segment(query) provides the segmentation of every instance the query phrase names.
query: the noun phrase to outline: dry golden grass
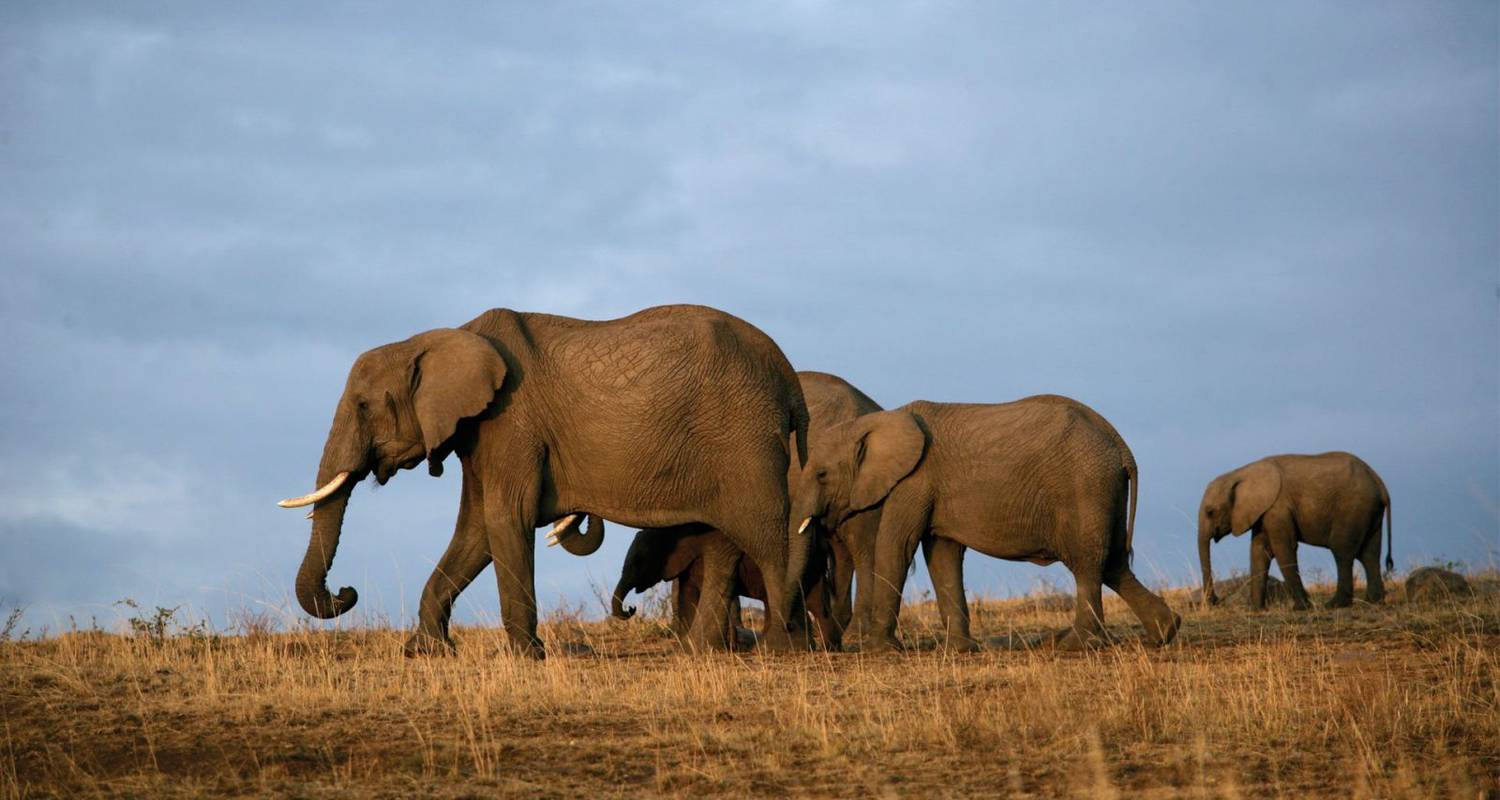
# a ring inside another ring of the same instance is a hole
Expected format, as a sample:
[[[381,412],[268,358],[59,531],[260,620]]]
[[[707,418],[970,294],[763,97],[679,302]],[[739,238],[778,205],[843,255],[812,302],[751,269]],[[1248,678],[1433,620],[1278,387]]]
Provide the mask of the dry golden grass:
[[[1500,594],[1489,592],[1434,606],[1388,604],[1308,613],[1189,610],[1185,592],[1166,593],[1187,618],[1178,643],[1159,651],[1139,647],[1133,620],[1111,596],[1108,613],[1122,644],[1080,656],[1013,648],[1007,643],[1066,625],[1070,616],[1051,603],[1026,600],[977,603],[975,632],[996,644],[983,654],[953,658],[929,649],[898,655],[689,656],[679,653],[660,619],[586,623],[554,618],[543,631],[556,653],[564,642],[587,642],[596,654],[529,662],[500,655],[497,630],[463,629],[457,658],[409,660],[399,655],[405,632],[385,630],[152,640],[86,632],[0,646],[0,798],[58,795],[541,796],[739,795],[893,796],[1494,797],[1500,768]],[[931,643],[932,608],[918,605],[905,611],[903,636],[918,648]]]

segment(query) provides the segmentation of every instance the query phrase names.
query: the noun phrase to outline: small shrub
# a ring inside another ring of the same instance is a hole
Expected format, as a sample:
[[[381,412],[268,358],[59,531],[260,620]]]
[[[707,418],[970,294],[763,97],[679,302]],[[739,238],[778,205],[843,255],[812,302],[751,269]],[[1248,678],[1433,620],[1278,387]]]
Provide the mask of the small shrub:
[[[18,606],[13,608],[0,628],[0,642],[6,642],[11,641],[15,634],[17,628],[25,611],[24,607]],[[27,629],[20,634],[19,639],[26,639],[29,635],[31,630]]]
[[[181,610],[181,606],[169,608],[157,606],[150,612],[146,612],[144,608],[132,598],[125,598],[115,603],[136,612],[126,620],[134,636],[158,645],[175,635],[196,639],[209,638],[211,634],[203,620],[191,625],[185,625],[176,619],[177,612]]]

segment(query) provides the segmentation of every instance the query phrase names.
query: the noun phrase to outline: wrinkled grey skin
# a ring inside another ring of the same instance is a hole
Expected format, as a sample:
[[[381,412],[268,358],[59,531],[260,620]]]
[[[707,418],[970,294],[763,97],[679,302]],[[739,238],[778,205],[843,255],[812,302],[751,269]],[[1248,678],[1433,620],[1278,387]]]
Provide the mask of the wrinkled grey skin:
[[[621,574],[612,596],[611,614],[626,620],[634,615],[635,609],[624,604],[630,591],[643,592],[664,581],[673,581],[672,631],[684,637],[695,619],[706,567],[717,558],[736,558],[738,565],[732,597],[746,596],[765,602],[764,576],[749,558],[737,558],[738,552],[719,531],[699,526],[695,528],[648,529],[637,532],[622,564]],[[800,589],[823,650],[835,651],[840,648],[839,632],[829,614],[828,600],[829,556],[826,537],[821,531],[810,529],[804,534],[815,538],[801,580]],[[733,601],[731,612],[724,621],[727,637],[734,643],[734,626],[739,624],[738,603]]]
[[[1101,587],[1106,584],[1119,593],[1146,628],[1148,640],[1162,645],[1174,638],[1181,619],[1130,572],[1130,498],[1135,486],[1134,461],[1117,432],[1092,409],[1068,398],[1046,395],[995,405],[916,402],[893,411],[869,414],[825,432],[816,439],[791,518],[812,516],[836,523],[864,510],[881,509],[872,583],[872,627],[865,638],[866,650],[900,648],[895,631],[906,573],[919,543],[926,542],[928,563],[945,628],[945,646],[952,650],[974,650],[962,580],[962,558],[966,547],[999,558],[1047,564],[1062,560],[1078,582],[1074,625],[1055,639],[1059,647],[1072,650],[1105,640]]]
[[[788,569],[800,574],[807,555],[787,527],[789,444],[805,450],[807,414],[796,377],[777,345],[761,331],[731,315],[702,306],[664,306],[602,323],[496,308],[458,328],[434,330],[366,352],[356,360],[336,409],[317,475],[320,488],[339,472],[350,472],[350,480],[314,507],[311,540],[296,581],[297,600],[309,614],[328,619],[348,611],[358,599],[352,587],[331,595],[326,584],[352,486],[369,474],[383,485],[395,472],[427,462],[432,475],[441,474],[444,457],[456,453],[463,468],[462,495],[454,535],[422,592],[418,629],[406,646],[409,654],[449,651],[448,623],[454,598],[494,559],[503,621],[512,650],[540,658],[533,569],[536,527],[576,512],[640,528],[702,523],[716,527],[766,570],[769,648],[791,647]],[[729,571],[710,571],[705,577],[704,603],[723,615],[729,592]],[[724,648],[719,625],[695,626],[689,640],[703,648]]]
[[[1391,535],[1391,507],[1389,494],[1379,475],[1358,457],[1346,452],[1330,452],[1316,455],[1280,455],[1264,458],[1213,479],[1206,488],[1200,505],[1198,541],[1204,582],[1203,596],[1209,604],[1216,604],[1209,546],[1228,535],[1251,531],[1251,607],[1265,609],[1265,583],[1272,557],[1276,559],[1296,609],[1305,610],[1311,606],[1297,563],[1298,542],[1329,548],[1334,556],[1338,573],[1337,591],[1327,604],[1331,609],[1352,605],[1354,589],[1353,564],[1356,559],[1362,564],[1367,579],[1366,600],[1376,604],[1385,597],[1380,567],[1381,544],[1380,531],[1383,515],[1389,544]],[[1387,553],[1386,568],[1393,569],[1393,560]]]
[[[825,537],[832,551],[833,573],[829,581],[831,630],[824,621],[820,621],[824,646],[860,636],[857,631],[868,627],[869,610],[867,601],[855,605],[852,584],[857,571],[862,586],[872,579],[874,545],[880,511],[874,510],[852,516],[836,527],[810,526],[808,535]],[[879,405],[844,379],[824,372],[801,371],[797,374],[809,414],[810,439],[816,440],[820,431],[867,413],[881,410]],[[673,569],[667,569],[664,559],[670,557],[680,559],[713,551],[698,539],[675,548],[668,545],[672,536],[693,536],[703,533],[699,528],[649,529],[637,536],[623,573],[643,575],[635,584],[655,585],[662,577],[645,582],[645,577],[661,572],[680,583],[694,566],[691,560],[683,561]],[[791,463],[786,476],[793,506],[803,483],[800,463]],[[559,544],[570,550],[587,547],[577,535],[559,536]],[[674,597],[695,596],[696,587],[684,592],[681,584],[674,587]],[[813,608],[822,598],[808,598],[808,607],[817,619],[819,612]],[[800,520],[790,520],[791,525],[800,527]],[[813,541],[814,550],[821,542]],[[857,630],[850,630],[853,620]]]

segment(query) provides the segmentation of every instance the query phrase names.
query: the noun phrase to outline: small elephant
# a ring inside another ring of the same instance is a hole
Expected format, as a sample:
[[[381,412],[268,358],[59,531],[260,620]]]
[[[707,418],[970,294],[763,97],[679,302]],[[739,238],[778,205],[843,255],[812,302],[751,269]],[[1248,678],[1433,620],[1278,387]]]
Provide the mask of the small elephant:
[[[406,645],[409,654],[449,651],[448,622],[454,600],[493,560],[510,649],[541,659],[534,580],[535,528],[561,520],[557,529],[575,532],[579,515],[593,515],[634,527],[711,524],[766,573],[768,648],[793,647],[791,575],[802,574],[807,540],[789,529],[786,475],[793,461],[806,462],[808,412],[795,374],[777,344],[751,324],[714,308],[680,305],[647,309],[620,319],[599,322],[495,308],[457,328],[437,329],[370,350],[356,359],[334,413],[312,493],[280,502],[285,507],[313,505],[311,537],[296,580],[296,597],[307,614],[333,618],[353,608],[358,595],[348,586],[333,595],[326,584],[353,486],[369,475],[382,485],[398,471],[426,463],[432,476],[440,475],[445,457],[457,454],[464,472],[454,535],[422,591],[417,631]],[[731,571],[725,567],[705,572],[703,600],[725,615]],[[706,622],[688,637],[699,648],[723,648],[720,626]]]
[[[1045,564],[1062,561],[1074,575],[1077,586],[1074,623],[1055,643],[1068,650],[1104,641],[1102,584],[1118,592],[1145,626],[1149,640],[1162,645],[1173,639],[1182,620],[1156,595],[1144,587],[1130,570],[1134,461],[1117,432],[1092,409],[1069,398],[1045,395],[994,405],[915,402],[892,411],[867,414],[814,437],[802,487],[795,494],[792,518],[825,519],[834,524],[870,509],[880,508],[873,581],[873,629],[864,642],[870,651],[901,647],[895,634],[902,589],[918,543],[929,540],[928,563],[945,629],[945,647],[956,650],[975,650],[962,583],[962,557],[966,547],[999,558]]]
[[[1385,595],[1380,569],[1382,516],[1386,524],[1387,544],[1386,569],[1391,569],[1391,500],[1381,477],[1359,457],[1346,452],[1330,452],[1314,455],[1280,455],[1264,458],[1215,478],[1206,488],[1199,509],[1198,542],[1204,581],[1203,596],[1210,605],[1218,602],[1213,585],[1210,545],[1229,535],[1251,531],[1250,605],[1257,610],[1265,608],[1265,583],[1272,557],[1277,561],[1295,608],[1303,611],[1311,606],[1296,563],[1298,542],[1329,548],[1334,555],[1338,574],[1337,590],[1326,606],[1336,608],[1351,606],[1354,592],[1353,561],[1360,560],[1367,578],[1366,600],[1378,604]]]
[[[664,581],[674,581],[672,630],[680,636],[687,634],[696,614],[706,562],[718,558],[733,558],[737,552],[720,531],[700,527],[692,530],[674,529],[646,529],[637,533],[624,560],[620,578],[612,596],[611,611],[616,618],[627,619],[635,615],[635,608],[623,605],[629,591],[644,592]],[[827,544],[822,535],[810,529],[805,533],[816,537],[801,582],[801,589],[823,649],[838,650],[840,631],[829,614],[828,581],[829,556]],[[732,597],[746,596],[764,602],[766,595],[763,574],[750,559],[740,557]],[[734,642],[734,627],[739,621],[732,613],[725,619],[727,640]]]

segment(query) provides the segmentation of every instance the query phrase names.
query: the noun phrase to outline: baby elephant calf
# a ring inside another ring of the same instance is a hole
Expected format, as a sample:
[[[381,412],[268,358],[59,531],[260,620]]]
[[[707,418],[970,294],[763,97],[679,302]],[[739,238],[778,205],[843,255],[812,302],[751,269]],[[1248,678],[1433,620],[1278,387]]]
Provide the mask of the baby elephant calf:
[[[623,605],[629,591],[644,592],[662,581],[674,581],[672,630],[683,637],[691,627],[695,618],[707,561],[740,558],[730,601],[742,596],[765,602],[767,596],[762,573],[751,559],[742,556],[722,533],[698,525],[664,529],[643,529],[637,533],[628,551],[612,599],[612,615],[626,620],[634,615],[636,608]],[[830,617],[827,580],[830,561],[826,539],[809,527],[814,539],[800,587],[823,649],[839,650],[839,634]],[[725,619],[726,637],[732,648],[735,644],[738,602],[730,602],[731,615]]]

